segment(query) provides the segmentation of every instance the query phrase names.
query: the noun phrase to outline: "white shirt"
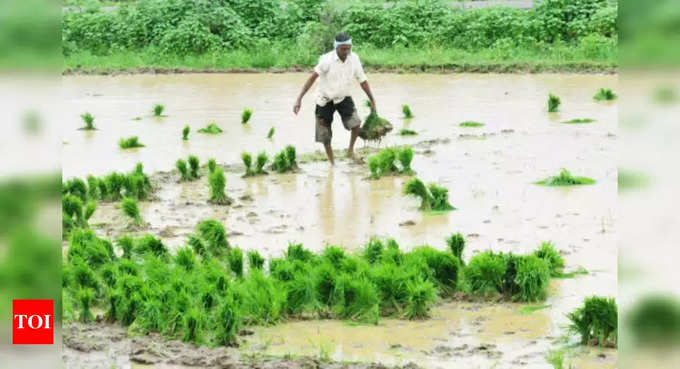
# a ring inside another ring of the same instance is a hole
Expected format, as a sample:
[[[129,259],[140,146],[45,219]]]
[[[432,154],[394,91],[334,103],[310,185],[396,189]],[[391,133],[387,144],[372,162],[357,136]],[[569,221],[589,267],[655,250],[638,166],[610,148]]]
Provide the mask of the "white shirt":
[[[314,70],[319,76],[318,80],[316,104],[320,106],[325,106],[327,102],[331,100],[335,103],[341,102],[345,97],[350,96],[352,84],[352,79],[355,78],[360,83],[366,81],[367,79],[358,56],[352,52],[347,56],[344,62],[338,57],[336,50],[334,50],[321,56]]]

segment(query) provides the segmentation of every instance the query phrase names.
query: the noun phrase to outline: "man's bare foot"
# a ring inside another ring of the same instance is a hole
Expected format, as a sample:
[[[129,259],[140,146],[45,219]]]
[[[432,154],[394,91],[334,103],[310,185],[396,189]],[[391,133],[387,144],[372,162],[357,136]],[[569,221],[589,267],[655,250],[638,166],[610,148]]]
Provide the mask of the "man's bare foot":
[[[355,163],[359,164],[363,164],[364,162],[364,161],[361,157],[357,156],[356,155],[353,151],[348,150],[347,153],[347,157],[353,161]]]

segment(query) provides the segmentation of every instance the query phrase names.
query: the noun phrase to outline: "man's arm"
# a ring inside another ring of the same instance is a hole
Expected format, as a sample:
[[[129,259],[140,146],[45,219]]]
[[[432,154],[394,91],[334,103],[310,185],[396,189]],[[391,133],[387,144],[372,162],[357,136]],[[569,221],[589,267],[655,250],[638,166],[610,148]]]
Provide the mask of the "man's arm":
[[[293,108],[293,112],[297,115],[300,109],[302,98],[313,84],[318,77],[318,74],[315,70],[305,83],[295,103]]]
[[[371,110],[375,112],[376,110],[376,104],[369,85],[368,81],[367,80],[359,84],[368,97],[371,103]]]

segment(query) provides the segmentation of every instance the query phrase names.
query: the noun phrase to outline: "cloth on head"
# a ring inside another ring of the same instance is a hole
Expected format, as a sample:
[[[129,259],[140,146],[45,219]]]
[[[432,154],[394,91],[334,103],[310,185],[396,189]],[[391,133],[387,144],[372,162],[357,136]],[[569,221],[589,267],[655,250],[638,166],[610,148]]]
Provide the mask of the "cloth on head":
[[[343,45],[352,45],[352,41],[353,40],[349,39],[345,41],[339,41],[335,40],[334,43],[334,49],[337,49],[338,46]]]

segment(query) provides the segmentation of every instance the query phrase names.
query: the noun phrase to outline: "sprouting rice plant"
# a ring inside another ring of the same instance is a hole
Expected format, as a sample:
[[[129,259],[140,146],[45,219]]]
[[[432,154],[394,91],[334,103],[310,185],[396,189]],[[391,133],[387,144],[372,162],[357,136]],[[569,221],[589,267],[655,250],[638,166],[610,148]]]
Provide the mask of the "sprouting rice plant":
[[[160,104],[155,104],[153,107],[153,115],[157,117],[161,117],[164,109],[164,105]]]
[[[550,93],[549,96],[547,104],[548,104],[548,112],[557,112],[560,104],[561,104],[561,101],[559,97]]]
[[[188,140],[188,138],[190,131],[190,127],[187,125],[183,127],[182,134],[182,138],[184,141]]]
[[[268,132],[267,137],[269,139],[270,139],[274,136],[275,132],[275,128],[273,127],[272,126]]]
[[[121,138],[119,142],[119,147],[122,149],[135,148],[144,147],[145,145],[140,142],[137,136],[131,136],[133,137],[125,138]]]
[[[191,154],[188,158],[188,162],[190,167],[190,177],[194,179],[198,179],[199,177],[198,171],[199,167],[199,160],[196,156],[192,155]]]
[[[567,169],[562,169],[559,175],[547,178],[543,180],[535,182],[536,184],[548,186],[562,186],[583,185],[587,185],[595,183],[595,180],[585,177],[581,177],[573,176]]]
[[[142,220],[140,214],[139,208],[136,200],[132,198],[126,197],[121,202],[121,207],[124,214],[132,219],[133,224],[137,225],[142,224]]]
[[[226,180],[223,170],[221,168],[217,168],[209,175],[210,198],[210,202],[218,204],[227,205],[231,204],[232,201],[227,196],[225,192]]]
[[[81,118],[85,124],[86,125],[80,129],[87,130],[94,130],[96,129],[93,123],[94,121],[94,117],[88,112],[84,112],[86,113],[81,114]]]
[[[244,124],[248,122],[251,118],[253,111],[247,108],[245,108],[242,113],[241,118],[241,123]]]
[[[409,106],[407,105],[402,105],[402,111],[405,119],[406,118],[412,118],[413,116],[412,111],[411,111]]]
[[[199,129],[198,131],[199,133],[210,134],[218,134],[223,132],[223,131],[216,123],[212,122],[205,127]]]
[[[189,181],[191,178],[188,171],[186,161],[182,159],[178,159],[176,162],[176,167],[180,173],[181,175],[180,181]]]
[[[593,98],[597,101],[609,101],[614,100],[618,97],[617,96],[611,89],[600,88]]]
[[[216,167],[216,163],[215,159],[212,158],[208,160],[208,167],[209,173],[213,173],[215,171]]]
[[[241,157],[242,161],[246,168],[246,171],[243,177],[247,177],[252,176],[256,173],[254,171],[252,168],[252,157],[249,153],[245,152],[244,151],[241,155]]]
[[[399,150],[397,156],[402,168],[399,172],[403,174],[407,174],[411,175],[415,172],[411,169],[411,162],[413,158],[413,152],[412,148],[407,146]]]
[[[267,154],[263,151],[258,154],[256,158],[256,166],[255,173],[258,174],[267,174],[264,168],[267,163],[269,159]]]

